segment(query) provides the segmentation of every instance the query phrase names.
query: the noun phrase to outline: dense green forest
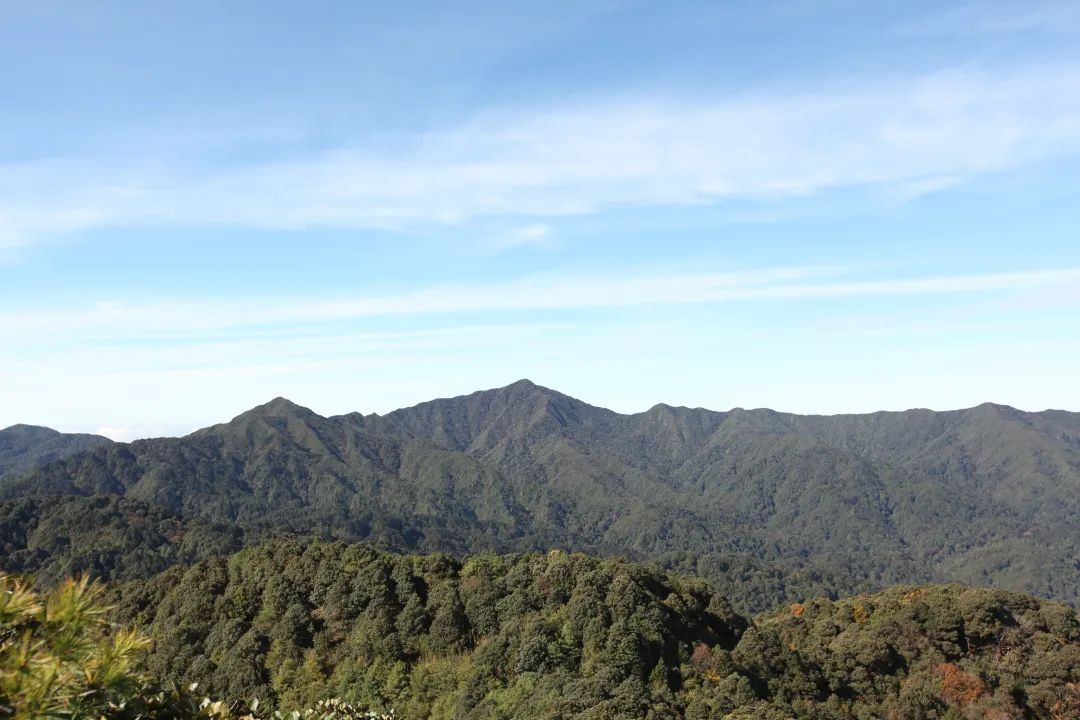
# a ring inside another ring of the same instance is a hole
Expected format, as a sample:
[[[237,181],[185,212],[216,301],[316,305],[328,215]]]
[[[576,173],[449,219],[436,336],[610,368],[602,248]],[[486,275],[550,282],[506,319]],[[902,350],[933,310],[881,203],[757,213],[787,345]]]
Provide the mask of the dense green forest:
[[[336,699],[322,700],[303,710],[284,711],[261,708],[257,700],[247,703],[209,699],[196,693],[197,686],[164,686],[148,674],[144,666],[145,653],[152,640],[136,628],[121,628],[109,618],[109,607],[103,603],[103,587],[96,581],[67,579],[41,595],[22,579],[0,573],[0,717],[16,720],[273,720],[392,720],[393,716],[372,713]]]
[[[276,540],[142,580],[111,584],[105,591],[69,581],[47,603],[35,602],[29,589],[0,578],[0,709],[78,705],[77,718],[236,718],[258,697],[258,718],[277,709],[312,707],[312,718],[361,718],[360,709],[394,713],[397,718],[574,718],[879,719],[1040,718],[1066,720],[1080,716],[1080,620],[1070,607],[1020,594],[955,586],[907,586],[836,601],[809,599],[752,619],[739,615],[722,596],[700,579],[665,574],[631,562],[563,553],[468,556],[388,554],[364,545]],[[108,617],[97,610],[106,599],[113,609]],[[199,702],[204,692],[220,702]]]
[[[233,552],[244,544],[244,533],[239,526],[193,519],[184,520],[161,508],[118,496],[65,496],[57,497],[37,496],[0,502],[0,570],[12,573],[33,573],[39,586],[49,587],[66,578],[85,574],[107,580],[146,578],[177,563],[190,563],[213,556]]]
[[[0,570],[5,573],[0,603],[0,716],[214,719],[289,717],[334,720],[392,711],[400,718],[889,718],[1080,718],[1080,631],[1072,605],[1080,598],[1080,416],[1059,412],[1027,413],[992,404],[961,411],[806,417],[759,410],[720,412],[660,406],[636,415],[615,414],[524,381],[502,389],[424,404],[385,415],[325,417],[281,399],[189,436],[122,443],[19,426],[0,432]],[[82,574],[107,582],[105,587],[64,581]]]
[[[709,411],[659,405],[644,413],[623,416],[523,381],[504,388],[419,405],[382,416],[353,414],[326,418],[282,398],[186,437],[111,443],[45,458],[22,443],[22,470],[0,477],[3,570],[43,570],[46,579],[85,569],[106,578],[145,577],[173,561],[189,561],[276,534],[365,541],[387,550],[448,553],[545,551],[554,548],[631,559],[706,578],[743,610],[756,612],[815,595],[838,597],[898,583],[957,582],[1022,591],[1075,604],[1080,598],[1080,536],[1074,519],[1080,514],[1080,414],[1051,411],[1033,414],[994,404],[949,413],[923,410],[865,415],[799,416],[764,410]],[[128,504],[121,513],[107,510],[121,496]],[[25,504],[30,498],[87,497]],[[97,513],[109,516],[100,523],[84,521]]]

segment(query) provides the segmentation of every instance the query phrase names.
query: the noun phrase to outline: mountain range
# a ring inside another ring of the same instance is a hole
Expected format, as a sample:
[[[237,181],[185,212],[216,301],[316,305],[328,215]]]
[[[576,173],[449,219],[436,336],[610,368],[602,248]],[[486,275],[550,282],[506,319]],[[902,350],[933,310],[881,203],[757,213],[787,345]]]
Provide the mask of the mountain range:
[[[281,398],[187,436],[121,443],[21,426],[0,431],[0,542],[4,570],[43,571],[48,578],[85,569],[109,578],[145,577],[170,562],[191,562],[272,536],[314,536],[370,543],[383,549],[451,553],[566,550],[622,556],[705,577],[744,611],[763,610],[801,597],[848,595],[897,583],[959,582],[1027,592],[1076,605],[1080,597],[1080,414],[1061,411],[1026,412],[992,403],[957,411],[916,410],[855,415],[801,416],[764,409],[716,411],[659,405],[638,414],[618,414],[523,380],[506,387],[425,403],[383,415],[352,413],[328,418]],[[133,563],[130,557],[149,553],[153,561]]]

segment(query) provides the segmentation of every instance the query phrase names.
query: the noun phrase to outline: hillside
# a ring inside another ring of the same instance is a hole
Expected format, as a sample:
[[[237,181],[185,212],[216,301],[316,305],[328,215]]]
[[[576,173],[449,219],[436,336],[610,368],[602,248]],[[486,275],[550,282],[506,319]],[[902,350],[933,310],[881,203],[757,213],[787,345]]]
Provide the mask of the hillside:
[[[63,433],[45,427],[26,425],[14,425],[0,430],[0,477],[25,473],[40,465],[69,456],[80,451],[110,444],[111,440],[100,435]]]
[[[488,554],[457,560],[443,555],[405,556],[380,553],[363,546],[285,543],[264,545],[112,589],[119,618],[145,627],[155,642],[147,663],[153,677],[185,683],[195,681],[213,696],[298,707],[332,695],[368,708],[394,709],[400,718],[789,718],[1070,718],[1080,711],[1080,623],[1071,608],[1013,593],[951,586],[901,587],[838,601],[814,600],[750,620],[735,614],[725,599],[702,581],[660,573],[632,563],[561,553],[500,556]]]
[[[38,585],[51,586],[66,578],[86,574],[106,580],[124,580],[150,576],[178,563],[189,563],[237,550],[243,545],[244,533],[238,526],[213,523],[198,519],[183,520],[163,509],[133,500],[114,496],[83,497],[79,496],[45,497],[38,496],[0,502],[0,572],[15,573],[33,572]]]
[[[235,524],[255,535],[295,533],[369,542],[385,549],[446,552],[570,550],[629,557],[704,576],[740,607],[755,611],[810,595],[847,595],[896,583],[957,582],[1001,587],[1075,603],[1080,599],[1080,533],[1074,520],[1080,512],[1080,418],[1065,412],[1029,413],[991,404],[952,412],[913,411],[839,416],[798,416],[766,410],[709,411],[660,405],[640,414],[620,415],[522,380],[505,388],[422,404],[387,414],[324,417],[281,398],[191,435],[101,446],[0,481],[0,497],[117,495],[163,510],[183,520]]]

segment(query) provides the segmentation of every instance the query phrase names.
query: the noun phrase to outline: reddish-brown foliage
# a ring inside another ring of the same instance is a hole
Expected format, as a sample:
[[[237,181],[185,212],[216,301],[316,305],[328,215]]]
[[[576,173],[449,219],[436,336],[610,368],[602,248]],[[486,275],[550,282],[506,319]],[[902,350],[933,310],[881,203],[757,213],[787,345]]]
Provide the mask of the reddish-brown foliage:
[[[690,663],[702,673],[705,679],[713,683],[717,683],[724,679],[716,666],[716,658],[711,648],[704,643],[700,643],[695,646],[690,658]]]
[[[706,666],[712,661],[712,651],[710,647],[704,643],[700,643],[695,646],[690,659],[691,664],[698,666]]]
[[[789,606],[790,613],[795,617],[800,617],[804,614],[806,609],[805,605],[798,603],[794,603]]]
[[[1067,683],[1063,693],[1051,708],[1051,716],[1052,720],[1074,720],[1080,716],[1080,683]]]
[[[988,688],[980,678],[964,671],[954,664],[950,663],[940,664],[935,668],[942,676],[942,698],[948,702],[957,704],[962,706],[973,702],[988,692]]]
[[[908,593],[903,597],[903,601],[905,604],[909,604],[927,595],[929,591],[925,588],[919,588]]]

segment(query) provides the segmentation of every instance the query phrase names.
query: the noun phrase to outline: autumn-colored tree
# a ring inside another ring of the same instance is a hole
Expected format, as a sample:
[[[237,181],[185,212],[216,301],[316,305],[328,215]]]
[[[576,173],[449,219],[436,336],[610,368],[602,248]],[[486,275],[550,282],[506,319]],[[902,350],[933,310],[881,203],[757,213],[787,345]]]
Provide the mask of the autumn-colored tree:
[[[964,671],[956,665],[951,663],[944,663],[935,668],[942,678],[942,697],[948,702],[963,706],[971,703],[987,693],[987,686],[980,678]]]

